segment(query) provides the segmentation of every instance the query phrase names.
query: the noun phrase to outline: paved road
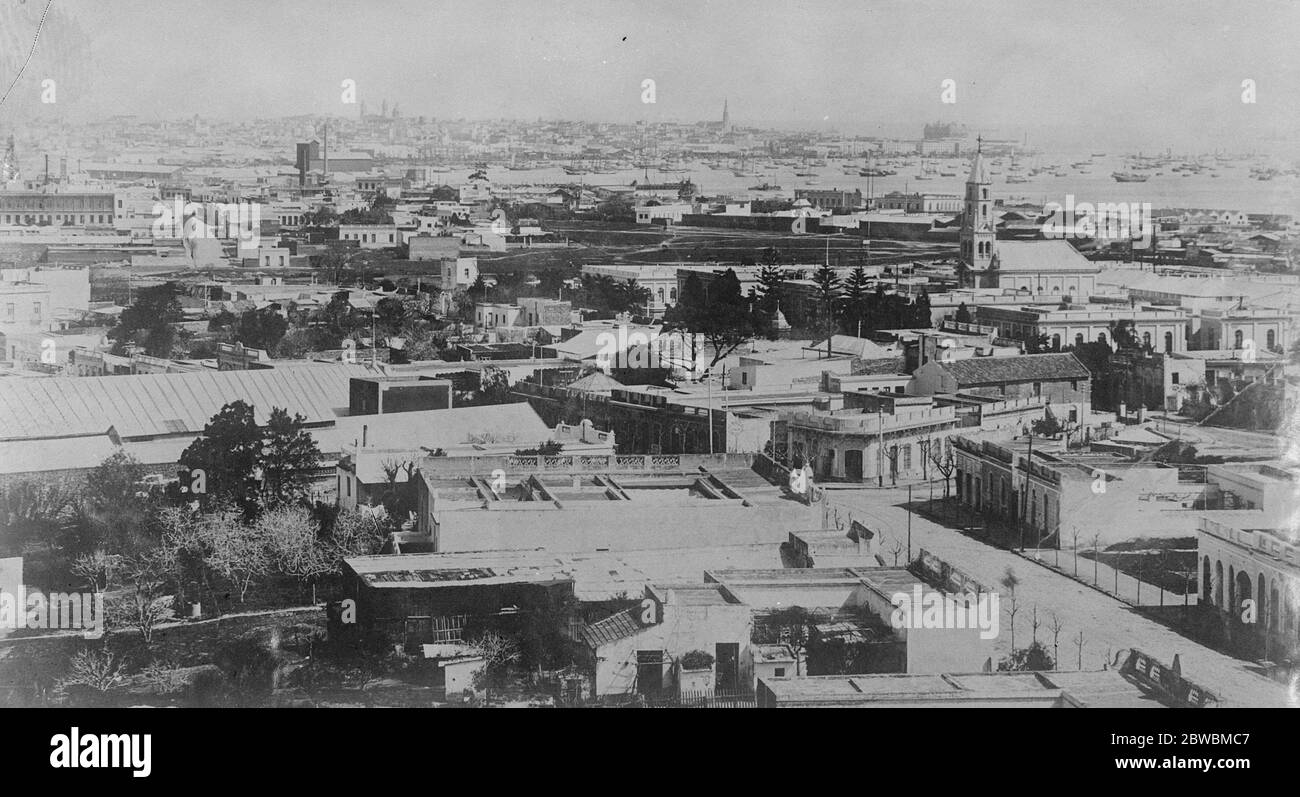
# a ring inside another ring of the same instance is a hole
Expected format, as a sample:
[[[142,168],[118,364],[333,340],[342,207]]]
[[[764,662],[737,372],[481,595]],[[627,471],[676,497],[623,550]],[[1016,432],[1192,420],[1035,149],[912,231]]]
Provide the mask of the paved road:
[[[1169,664],[1178,653],[1183,675],[1222,697],[1225,705],[1271,707],[1300,706],[1300,696],[1289,696],[1287,687],[1252,671],[1250,663],[1218,653],[1134,612],[1120,601],[1011,553],[982,543],[912,513],[912,553],[923,548],[995,589],[1010,566],[1020,581],[1017,591],[1022,607],[1015,620],[1017,647],[1025,647],[1031,635],[1029,612],[1037,603],[1040,620],[1038,639],[1051,647],[1051,631],[1047,628],[1048,612],[1057,611],[1064,627],[1060,635],[1060,655],[1063,669],[1072,669],[1078,665],[1078,652],[1073,640],[1083,627],[1082,669],[1097,669],[1123,649],[1135,647]],[[833,513],[837,510],[846,527],[849,516],[883,532],[881,553],[890,563],[895,542],[907,540],[906,489],[836,490],[828,493]],[[1001,656],[1010,652],[1009,621],[1003,599],[1002,632],[994,645]]]

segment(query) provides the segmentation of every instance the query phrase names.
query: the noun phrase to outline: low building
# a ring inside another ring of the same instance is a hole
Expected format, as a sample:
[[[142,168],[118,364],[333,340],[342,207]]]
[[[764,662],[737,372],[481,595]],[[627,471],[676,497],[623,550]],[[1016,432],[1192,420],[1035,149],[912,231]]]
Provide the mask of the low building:
[[[1300,651],[1300,546],[1296,542],[1291,514],[1260,509],[1208,512],[1202,517],[1196,535],[1199,561],[1200,603],[1215,607],[1222,617],[1230,639],[1252,655],[1270,661],[1293,660]],[[1289,478],[1287,487],[1295,489]]]
[[[595,695],[638,693],[650,698],[660,697],[667,691],[692,691],[683,682],[682,659],[689,653],[700,650],[712,658],[712,691],[735,693],[751,682],[749,646],[752,626],[752,611],[720,584],[658,584],[647,586],[642,604],[586,626],[581,635],[595,659]]]
[[[956,194],[924,193],[908,193],[892,191],[876,200],[876,209],[883,211],[901,211],[905,213],[940,214],[950,213],[957,214],[963,210],[962,198]]]
[[[1091,374],[1072,353],[1048,353],[1015,357],[978,357],[952,361],[932,360],[915,370],[908,394],[924,396],[964,393],[1000,399],[1042,398],[1051,402],[1058,417],[1064,420],[1084,423],[1091,413]]]
[[[797,188],[794,193],[795,201],[806,200],[811,206],[820,210],[825,210],[841,212],[849,212],[866,208],[861,190],[843,191],[836,189],[819,189]]]
[[[1141,344],[1161,353],[1178,353],[1188,350],[1188,326],[1191,316],[1186,309],[1174,307],[1143,306],[1139,307],[1121,306],[1098,309],[1090,305],[1073,305],[1065,307],[1006,307],[978,305],[974,310],[974,319],[980,324],[995,327],[999,336],[1036,346],[1044,338],[1051,351],[1058,352],[1064,347],[1100,342],[1115,346],[1114,329],[1119,323],[1131,323],[1133,333]]]
[[[916,479],[929,472],[927,451],[932,441],[956,432],[960,422],[952,407],[933,407],[928,398],[911,397],[911,401],[922,402],[917,408],[892,407],[890,413],[859,408],[828,412],[786,412],[779,415],[786,431],[785,442],[792,457],[799,457],[813,466],[814,478],[820,480],[839,480],[880,484],[900,479]],[[864,400],[877,394],[862,394]]]
[[[374,249],[393,248],[399,245],[397,226],[393,224],[339,224],[339,241],[354,241],[363,249]]]
[[[994,672],[954,672],[934,674],[884,674],[762,678],[757,686],[756,705],[760,708],[1090,708],[1203,707],[1217,703],[1216,695],[1183,677],[1176,667],[1166,667],[1136,649],[1130,649],[1122,667],[1095,671]]]

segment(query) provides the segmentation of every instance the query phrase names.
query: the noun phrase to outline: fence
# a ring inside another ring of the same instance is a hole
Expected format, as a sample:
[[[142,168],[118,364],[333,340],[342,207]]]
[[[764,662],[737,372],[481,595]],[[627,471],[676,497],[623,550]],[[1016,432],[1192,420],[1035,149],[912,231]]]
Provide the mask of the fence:
[[[669,694],[645,698],[641,705],[648,708],[756,708],[756,700],[754,692],[728,692],[700,691],[698,692],[684,692],[677,694]]]

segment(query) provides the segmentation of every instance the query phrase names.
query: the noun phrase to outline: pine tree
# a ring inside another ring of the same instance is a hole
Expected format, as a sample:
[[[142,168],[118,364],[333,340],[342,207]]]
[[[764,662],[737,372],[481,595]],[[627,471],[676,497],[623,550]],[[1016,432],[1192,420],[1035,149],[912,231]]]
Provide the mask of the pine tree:
[[[857,265],[850,274],[844,285],[843,304],[843,318],[851,332],[857,332],[859,322],[865,320],[868,285],[869,280],[862,265]]]
[[[914,318],[912,326],[915,328],[929,328],[933,326],[932,315],[932,310],[929,297],[927,291],[923,288],[913,304],[913,314]]]
[[[315,441],[309,433],[303,429],[304,417],[297,413],[291,419],[284,408],[274,408],[266,426],[260,462],[263,473],[265,495],[269,503],[276,505],[300,500],[306,497],[313,479],[312,472],[319,466],[320,452]]]
[[[822,320],[827,336],[827,352],[829,357],[832,350],[831,336],[834,335],[837,305],[842,293],[841,281],[836,272],[827,265],[823,265],[813,274],[813,280],[816,285],[816,294],[822,315]]]
[[[759,301],[758,307],[768,315],[775,316],[781,300],[785,278],[784,272],[776,265],[767,265],[760,268],[758,277],[759,285],[758,291]]]

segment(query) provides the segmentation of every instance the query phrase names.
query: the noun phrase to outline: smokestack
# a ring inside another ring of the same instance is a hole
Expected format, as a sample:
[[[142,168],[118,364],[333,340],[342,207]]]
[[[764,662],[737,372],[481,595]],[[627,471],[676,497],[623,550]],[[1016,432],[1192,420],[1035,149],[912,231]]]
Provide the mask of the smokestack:
[[[44,182],[47,187],[50,181],[49,172],[49,155],[45,154],[44,158],[45,168],[45,173]]]
[[[363,431],[361,443],[361,447],[365,447],[367,443],[368,429],[368,425],[363,425]]]

